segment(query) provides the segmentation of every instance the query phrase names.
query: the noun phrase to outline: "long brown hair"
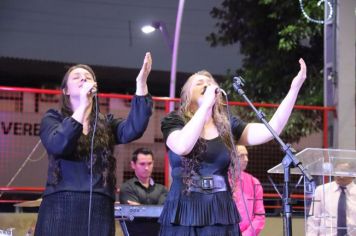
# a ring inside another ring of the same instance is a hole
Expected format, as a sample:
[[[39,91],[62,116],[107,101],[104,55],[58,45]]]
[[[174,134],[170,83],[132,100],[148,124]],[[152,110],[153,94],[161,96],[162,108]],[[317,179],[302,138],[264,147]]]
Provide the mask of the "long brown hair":
[[[103,185],[105,186],[109,185],[110,187],[115,188],[116,182],[115,169],[116,171],[116,160],[113,155],[113,150],[115,143],[113,134],[110,125],[110,120],[112,117],[105,116],[99,113],[98,118],[93,150],[93,173],[101,173],[103,180]],[[81,160],[86,161],[89,170],[90,166],[90,140],[93,134],[93,127],[95,119],[96,109],[95,103],[93,100],[92,111],[89,118],[90,122],[90,129],[88,135],[83,135],[79,138],[76,150],[73,155],[76,160]],[[78,68],[82,68],[88,71],[92,75],[95,82],[97,81],[94,72],[89,66],[82,64],[78,64],[69,68],[63,78],[61,85],[62,94],[60,100],[60,112],[65,117],[70,117],[73,113],[70,101],[70,97],[66,94],[68,78],[72,71]],[[61,168],[58,161],[55,161],[54,172],[54,184],[58,183],[61,177]]]
[[[213,107],[212,115],[213,121],[216,126],[220,136],[223,142],[230,152],[230,156],[232,156],[233,148],[234,148],[230,138],[231,131],[230,124],[227,114],[226,109],[226,105],[223,100],[221,94],[219,94],[216,101],[215,105]],[[183,118],[186,123],[192,118],[195,113],[195,109],[192,106],[192,84],[195,77],[199,75],[205,76],[209,79],[211,83],[217,85],[217,84],[211,73],[205,70],[202,70],[190,76],[182,88],[181,93],[181,99],[180,114]],[[191,176],[195,175],[199,167],[201,161],[198,157],[200,153],[205,151],[205,143],[199,138],[197,143],[194,147],[190,154],[182,159],[183,171],[183,182],[186,186],[185,192],[189,192],[189,188],[192,184]],[[235,167],[234,169],[235,160],[232,160],[229,169],[230,174],[233,174]]]

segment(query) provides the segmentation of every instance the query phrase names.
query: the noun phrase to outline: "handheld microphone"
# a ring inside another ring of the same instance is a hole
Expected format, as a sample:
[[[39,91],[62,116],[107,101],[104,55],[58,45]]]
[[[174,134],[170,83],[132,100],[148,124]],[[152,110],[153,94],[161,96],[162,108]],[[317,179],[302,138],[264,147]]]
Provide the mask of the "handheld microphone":
[[[97,88],[95,87],[93,87],[89,90],[88,94],[96,95],[97,93]],[[84,81],[85,84],[87,81],[87,80],[88,79],[84,78],[81,80]]]
[[[222,93],[226,95],[226,93],[223,89],[219,88],[216,88],[215,90],[215,94],[217,94],[221,92]],[[207,86],[204,86],[203,90],[201,94],[204,95],[205,92],[207,88]]]
[[[94,88],[94,87],[90,89],[89,93],[93,95],[97,95],[97,88]]]

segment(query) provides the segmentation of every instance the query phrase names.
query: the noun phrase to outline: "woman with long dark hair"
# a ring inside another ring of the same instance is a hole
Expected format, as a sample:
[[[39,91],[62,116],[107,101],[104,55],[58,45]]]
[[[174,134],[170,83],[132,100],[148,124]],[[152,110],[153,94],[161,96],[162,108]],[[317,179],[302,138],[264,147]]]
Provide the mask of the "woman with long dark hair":
[[[152,112],[152,99],[148,93],[147,78],[151,69],[152,62],[150,53],[146,53],[142,67],[136,79],[136,92],[131,103],[131,109],[126,119],[117,119],[110,115],[103,115],[97,109],[97,82],[94,72],[89,66],[80,64],[70,68],[64,76],[61,86],[62,93],[60,110],[58,111],[52,109],[46,112],[41,122],[40,133],[41,140],[48,153],[49,161],[48,176],[35,230],[35,235],[54,236],[72,235],[76,236],[87,235],[115,235],[114,207],[116,184],[115,172],[116,166],[116,161],[113,155],[114,145],[128,143],[142,136],[148,124],[149,118]]]
[[[166,145],[168,147],[169,159],[172,170],[172,184],[163,209],[160,219],[161,226],[160,235],[168,236],[192,236],[196,235],[213,236],[229,235],[234,236],[241,234],[238,225],[240,217],[232,197],[228,176],[234,176],[238,157],[232,153],[235,143],[246,145],[255,145],[264,143],[274,138],[263,124],[257,123],[246,123],[236,117],[228,117],[224,103],[216,82],[211,74],[206,71],[201,71],[192,75],[183,86],[181,94],[181,104],[179,112],[172,112],[162,120],[161,127]],[[269,123],[279,135],[286,124],[293,108],[299,91],[306,78],[306,64],[300,59],[300,71],[293,80],[289,91],[272,118]]]

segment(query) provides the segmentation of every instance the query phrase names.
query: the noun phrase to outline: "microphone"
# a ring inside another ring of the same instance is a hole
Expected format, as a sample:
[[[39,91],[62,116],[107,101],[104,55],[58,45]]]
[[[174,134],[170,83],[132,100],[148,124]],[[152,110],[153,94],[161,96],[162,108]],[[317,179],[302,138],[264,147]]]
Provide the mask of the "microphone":
[[[89,93],[93,95],[97,95],[97,88],[94,88],[94,87],[90,89]]]
[[[95,96],[97,93],[97,88],[96,87],[92,87],[89,91],[88,94],[91,94]],[[85,84],[87,81],[87,79],[86,78],[82,78],[82,82],[83,80]]]
[[[244,88],[245,84],[245,80],[240,76],[235,76],[237,77],[233,77],[233,86],[234,90],[240,94],[240,95],[244,93],[242,89],[243,86]]]
[[[226,95],[226,93],[223,89],[219,88],[216,88],[215,90],[215,94],[217,94],[221,92],[222,93],[225,95]],[[201,94],[204,95],[205,92],[207,88],[207,86],[204,86],[203,90]]]

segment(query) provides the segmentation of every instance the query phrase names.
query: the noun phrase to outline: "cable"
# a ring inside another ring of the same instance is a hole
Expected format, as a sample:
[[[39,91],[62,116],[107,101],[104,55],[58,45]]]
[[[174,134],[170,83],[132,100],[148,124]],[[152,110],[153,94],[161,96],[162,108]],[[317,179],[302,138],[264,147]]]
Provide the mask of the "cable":
[[[232,161],[237,160],[237,174],[239,182],[239,184],[241,187],[241,189],[240,189],[244,205],[245,211],[246,211],[248,220],[253,233],[253,236],[256,236],[256,233],[253,225],[252,222],[247,205],[245,196],[243,191],[242,190],[241,168],[240,159],[238,156],[232,136],[233,136],[232,133],[231,126],[230,124],[229,134],[230,141],[231,143],[233,156],[234,156]],[[231,125],[232,123],[230,110],[228,102],[229,102],[228,99],[226,92],[224,90],[220,89],[220,90],[225,97],[226,103],[226,108],[229,121]],[[234,176],[231,176],[233,182],[236,178],[236,174],[234,170],[233,173]],[[235,190],[235,184],[234,187],[232,190],[233,193]]]
[[[22,164],[14,175],[6,185],[6,187],[9,187],[14,181],[26,165],[29,161],[38,161],[42,159],[42,155],[40,158],[40,159],[35,160],[31,160],[32,155],[34,154],[38,147],[41,143],[41,140],[39,140],[35,146],[31,151],[29,155],[27,156]],[[0,191],[0,199],[3,196],[4,192],[3,190],[1,193]]]
[[[94,142],[95,134],[97,126],[98,114],[98,103],[97,94],[94,95],[95,105],[95,118],[93,127],[93,131],[91,139],[90,156],[90,191],[89,200],[88,219],[88,234],[86,235],[90,236],[91,217],[92,205],[92,200],[93,182],[93,156]]]
[[[47,152],[44,150],[40,156],[39,158],[35,159],[33,159],[29,158],[29,161],[32,162],[36,162],[40,161],[46,156]]]

